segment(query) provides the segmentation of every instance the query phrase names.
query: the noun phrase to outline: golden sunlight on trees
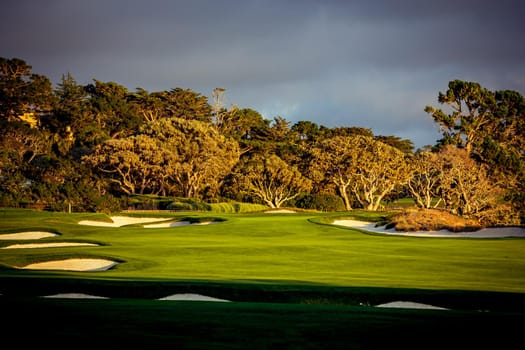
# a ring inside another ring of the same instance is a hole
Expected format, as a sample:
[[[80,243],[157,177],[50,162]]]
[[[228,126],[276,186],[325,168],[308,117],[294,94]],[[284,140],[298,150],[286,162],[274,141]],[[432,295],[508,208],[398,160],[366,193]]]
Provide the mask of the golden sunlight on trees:
[[[310,173],[315,182],[330,182],[336,185],[339,193],[343,199],[347,210],[352,210],[352,203],[351,198],[357,202],[364,208],[370,210],[378,210],[381,205],[381,200],[398,186],[405,184],[410,179],[410,170],[404,154],[400,150],[365,136],[355,135],[357,136],[339,136],[321,141],[311,149]]]
[[[243,159],[236,168],[235,179],[240,189],[247,194],[259,198],[266,204],[272,208],[279,208],[286,202],[297,197],[304,192],[308,192],[311,188],[311,181],[306,178],[294,167],[289,165],[276,155],[265,156],[256,154],[248,158]]]
[[[419,208],[437,208],[442,201],[441,198],[435,201],[438,197],[438,189],[442,168],[439,164],[442,161],[438,154],[430,152],[424,152],[419,152],[409,160],[412,172],[412,176],[406,184],[410,194]]]
[[[487,165],[477,162],[469,156],[466,150],[449,145],[442,148],[438,153],[420,152],[413,157],[411,163],[413,170],[413,175],[407,185],[411,195],[420,208],[436,208],[440,206],[454,214],[478,220],[483,223],[497,224],[502,222],[502,218],[507,221],[516,220],[510,218],[511,212],[509,204],[502,200],[504,193],[503,182],[490,175]]]
[[[136,92],[128,95],[128,99],[144,122],[152,122],[158,119],[165,118],[172,118],[172,117],[190,120],[195,120],[205,122],[210,122],[211,109],[207,101],[206,97],[189,89],[175,88],[168,91],[154,92],[150,92],[138,87]]]
[[[438,98],[438,103],[447,105],[452,109],[452,113],[447,114],[442,110],[427,106],[424,110],[431,115],[440,126],[443,132],[444,139],[442,140],[443,144],[452,144],[465,149],[470,156],[475,148],[483,139],[486,126],[494,122],[494,115],[491,109],[495,104],[494,94],[482,87],[478,83],[456,80],[450,82],[446,93],[439,93]]]
[[[409,169],[404,153],[393,147],[380,142],[365,138],[358,138],[358,143],[356,148],[357,152],[361,155],[358,159],[358,166],[354,175],[354,182],[352,185],[352,191],[360,204],[365,208],[369,210],[378,210],[384,197],[391,192],[398,186],[404,185],[409,179],[411,175]]]
[[[311,148],[310,153],[311,159],[309,169],[310,177],[316,182],[325,185],[334,184],[343,200],[345,205],[346,210],[352,210],[352,203],[349,196],[349,190],[353,180],[353,174],[357,166],[357,157],[355,154],[356,150],[352,147],[352,137],[347,137],[339,136],[321,141]]]
[[[239,159],[239,148],[236,142],[220,134],[212,125],[197,121],[174,118],[158,120],[145,126],[142,132],[149,137],[155,140],[163,151],[166,163],[165,178],[162,183],[170,193],[188,198],[198,198],[207,193],[214,194],[218,189],[220,183]]]
[[[21,59],[0,58],[0,206],[18,206],[30,203],[60,210],[65,202],[74,203],[78,210],[119,210],[129,205],[129,195],[140,194],[186,197],[211,201],[234,200],[263,202],[272,207],[306,204],[305,198],[336,198],[339,205],[343,202],[346,210],[357,208],[381,210],[385,201],[401,195],[411,196],[419,208],[438,208],[489,225],[525,224],[525,100],[519,92],[508,90],[490,91],[478,83],[458,80],[450,81],[445,92],[439,92],[437,100],[443,109],[427,106],[425,110],[442,130],[442,138],[435,145],[414,153],[412,141],[395,136],[375,135],[371,129],[352,126],[328,127],[304,120],[292,124],[284,117],[272,116],[267,119],[256,110],[234,106],[224,109],[225,88],[214,88],[210,98],[192,90],[178,87],[162,91],[149,92],[139,87],[133,92],[121,84],[94,79],[91,84],[79,85],[71,74],[65,74],[54,90],[48,77],[31,72],[31,66]]]
[[[444,203],[444,207],[453,213],[468,217],[475,217],[481,220],[493,220],[488,217],[493,215],[498,206],[498,199],[502,197],[503,193],[502,189],[494,178],[490,177],[486,166],[478,163],[468,156],[468,151],[449,146],[441,150],[437,156],[441,159],[434,165],[440,168],[439,171],[440,175],[439,180],[438,194]]]
[[[448,107],[450,111],[445,111],[428,106],[425,109],[439,125],[443,133],[443,137],[436,146],[436,151],[448,145],[465,150],[468,157],[473,159],[468,160],[473,166],[482,167],[496,185],[495,190],[499,192],[504,188],[504,193],[500,193],[500,208],[504,202],[508,209],[498,209],[497,212],[508,212],[500,219],[496,219],[500,222],[525,222],[525,198],[523,190],[525,186],[525,154],[523,150],[525,143],[525,100],[521,94],[515,91],[506,90],[500,91],[489,91],[477,83],[456,80],[449,82],[447,92],[438,94],[438,102]],[[481,212],[475,204],[473,208],[471,203],[466,203],[466,208],[457,210],[461,212]],[[489,193],[494,189],[492,184],[488,184],[486,189]],[[521,219],[509,219],[515,215],[521,215]],[[501,214],[491,214],[492,220]],[[483,210],[487,216],[488,210]],[[489,207],[489,203],[484,204]]]
[[[159,149],[155,141],[143,135],[129,137],[124,139],[110,139],[97,147],[94,153],[83,158],[87,164],[94,166],[108,177],[112,183],[119,187],[117,188],[127,194],[143,193],[146,189],[152,189],[152,183],[149,183],[163,173],[162,168],[163,159],[161,149]]]
[[[100,171],[110,176],[112,182],[118,185],[125,194],[147,193],[179,195],[189,198],[201,197],[205,191],[216,191],[222,179],[230,170],[238,159],[239,153],[237,144],[221,135],[211,126],[200,122],[175,118],[159,119],[148,124],[142,129],[142,134],[121,139],[110,139],[96,148],[94,154],[83,157],[87,163],[97,167]]]

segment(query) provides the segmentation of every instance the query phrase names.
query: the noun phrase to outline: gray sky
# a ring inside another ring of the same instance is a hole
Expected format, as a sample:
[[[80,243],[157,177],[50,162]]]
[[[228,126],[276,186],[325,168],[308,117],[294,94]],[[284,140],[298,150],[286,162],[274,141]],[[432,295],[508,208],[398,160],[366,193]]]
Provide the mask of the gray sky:
[[[437,94],[446,91],[448,82],[455,79],[475,81],[492,90],[510,89],[525,94],[525,0],[442,0],[438,1],[414,0],[183,0],[3,0],[0,15],[0,57],[21,58],[34,67],[32,72],[48,76],[56,84],[67,71],[81,84],[89,83],[94,79],[118,82],[133,91],[137,86],[153,92],[178,87],[189,88],[208,97],[216,86],[226,88],[226,104],[258,110],[267,120],[279,115],[292,122],[308,120],[327,126],[357,126],[371,128],[376,135],[395,135],[412,140],[417,147],[434,143],[439,137],[437,126],[423,110],[426,105],[438,106]]]

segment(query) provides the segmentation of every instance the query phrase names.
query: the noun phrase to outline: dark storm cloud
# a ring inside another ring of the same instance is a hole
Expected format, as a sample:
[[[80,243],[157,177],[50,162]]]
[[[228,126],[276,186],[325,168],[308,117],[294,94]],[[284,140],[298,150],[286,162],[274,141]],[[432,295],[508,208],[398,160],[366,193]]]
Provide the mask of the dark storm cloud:
[[[355,125],[373,128],[375,133],[394,134],[415,140],[416,144],[433,143],[438,136],[434,127],[422,110],[426,104],[436,105],[437,92],[446,90],[446,84],[453,79],[474,80],[491,89],[512,89],[525,92],[525,46],[520,43],[525,31],[522,18],[525,13],[523,1],[446,0],[438,1],[404,0],[393,1],[281,0],[172,1],[50,0],[46,1],[6,0],[0,15],[0,29],[4,35],[0,56],[23,58],[34,67],[35,72],[47,75],[56,83],[62,74],[70,71],[79,82],[88,83],[93,78],[116,81],[132,89],[138,86],[151,90],[162,90],[179,86],[193,89],[207,96],[216,85],[227,88],[227,100],[242,107],[251,107],[263,113],[267,119],[279,115],[293,121],[306,119],[330,126]]]

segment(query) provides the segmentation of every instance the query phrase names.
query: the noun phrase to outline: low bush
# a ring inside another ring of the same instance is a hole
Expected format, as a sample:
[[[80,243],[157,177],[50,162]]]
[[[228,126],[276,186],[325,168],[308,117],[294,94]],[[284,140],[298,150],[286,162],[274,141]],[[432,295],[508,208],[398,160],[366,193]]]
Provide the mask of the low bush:
[[[433,209],[407,209],[391,217],[387,226],[390,228],[394,228],[399,231],[433,231],[445,229],[453,232],[466,231],[474,231],[480,229],[481,227],[480,223],[476,220],[472,219],[468,219],[455,215],[443,210]]]
[[[268,206],[263,204],[251,203],[234,203],[234,207],[236,208],[236,212],[239,213],[257,212],[267,210]]]
[[[123,209],[123,205],[122,200],[111,195],[105,195],[98,198],[94,201],[94,211],[97,212],[110,213],[115,212],[119,212]],[[61,211],[65,211],[65,207],[64,209]]]
[[[177,198],[167,205],[166,210],[184,211],[210,211],[212,206],[198,199],[184,198]]]
[[[234,203],[220,202],[222,203],[213,203],[209,204],[210,208],[210,211],[217,213],[236,213],[236,209],[234,205]]]
[[[268,209],[268,206],[261,204],[250,203],[232,202],[222,202],[220,203],[215,203],[209,204],[210,211],[218,213],[242,213],[255,212],[262,211]]]
[[[493,226],[517,226],[525,224],[518,211],[514,210],[511,204],[503,202],[491,207],[486,209],[481,212],[474,215],[479,222],[484,226],[488,227]]]
[[[138,210],[166,210],[173,201],[173,197],[167,197],[152,195],[132,195],[128,197],[127,196],[128,208]]]
[[[345,211],[345,206],[343,200],[338,196],[330,194],[307,194],[297,199],[295,203],[296,207],[304,209],[310,209],[328,212]]]

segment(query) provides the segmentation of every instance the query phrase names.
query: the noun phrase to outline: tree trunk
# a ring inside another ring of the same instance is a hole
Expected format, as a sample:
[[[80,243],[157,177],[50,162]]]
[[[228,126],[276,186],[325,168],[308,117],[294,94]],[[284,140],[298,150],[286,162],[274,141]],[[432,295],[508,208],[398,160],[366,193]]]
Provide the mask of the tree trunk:
[[[278,208],[273,202],[274,201],[268,200],[264,200],[269,207],[273,209]]]
[[[353,209],[350,202],[346,189],[347,186],[343,185],[340,185],[339,187],[339,191],[341,196],[343,200],[345,205],[345,209],[348,211],[350,211]]]

